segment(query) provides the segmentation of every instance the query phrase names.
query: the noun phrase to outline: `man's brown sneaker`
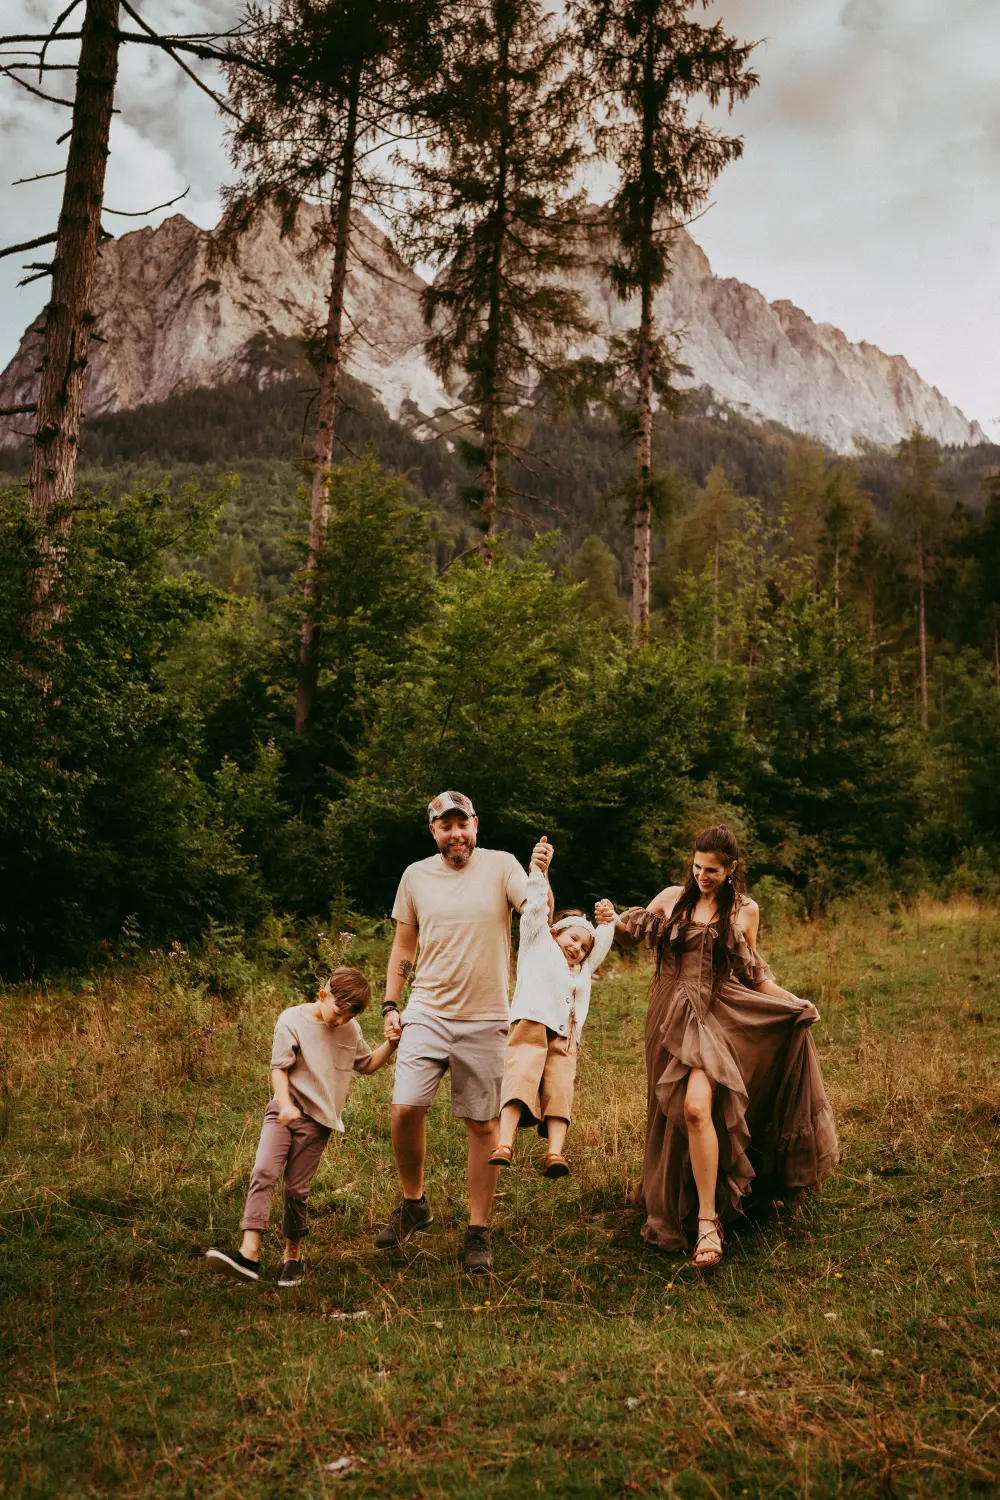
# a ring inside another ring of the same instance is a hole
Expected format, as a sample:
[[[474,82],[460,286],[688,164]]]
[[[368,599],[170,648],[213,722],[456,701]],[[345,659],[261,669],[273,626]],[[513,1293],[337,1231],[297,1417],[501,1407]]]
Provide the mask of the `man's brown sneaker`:
[[[466,1270],[471,1274],[480,1274],[493,1272],[493,1255],[489,1227],[469,1224],[465,1232],[463,1251],[463,1260]]]
[[[425,1196],[417,1200],[404,1199],[392,1212],[386,1225],[377,1235],[374,1242],[376,1247],[382,1250],[390,1250],[405,1245],[414,1233],[427,1229],[433,1221],[433,1215]]]

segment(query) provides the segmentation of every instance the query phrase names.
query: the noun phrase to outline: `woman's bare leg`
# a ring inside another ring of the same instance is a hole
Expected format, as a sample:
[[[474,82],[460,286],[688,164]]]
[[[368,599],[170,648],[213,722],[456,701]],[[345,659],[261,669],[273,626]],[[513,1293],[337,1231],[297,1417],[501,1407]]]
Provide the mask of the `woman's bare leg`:
[[[548,1154],[562,1155],[569,1124],[568,1120],[557,1117],[546,1117],[548,1136]]]
[[[716,1194],[719,1158],[719,1144],[712,1116],[713,1085],[702,1069],[692,1069],[689,1074],[685,1093],[684,1114],[688,1134],[689,1152],[699,1200],[698,1214],[700,1234],[705,1228],[705,1220],[713,1224],[716,1216]],[[717,1234],[705,1235],[706,1244],[716,1247],[719,1243]]]

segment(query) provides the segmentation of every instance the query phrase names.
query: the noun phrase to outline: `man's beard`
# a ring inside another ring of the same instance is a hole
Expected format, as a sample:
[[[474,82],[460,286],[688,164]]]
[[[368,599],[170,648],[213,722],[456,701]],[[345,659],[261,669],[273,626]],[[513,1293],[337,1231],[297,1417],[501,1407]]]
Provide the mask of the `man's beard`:
[[[476,846],[474,840],[457,845],[449,846],[441,852],[447,863],[452,867],[457,869],[462,868],[469,862]]]

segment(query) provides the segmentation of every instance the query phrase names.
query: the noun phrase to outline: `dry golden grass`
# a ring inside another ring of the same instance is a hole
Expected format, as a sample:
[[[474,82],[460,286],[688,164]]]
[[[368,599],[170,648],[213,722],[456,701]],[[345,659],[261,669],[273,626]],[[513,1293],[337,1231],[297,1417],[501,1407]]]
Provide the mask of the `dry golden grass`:
[[[641,1052],[646,971],[623,961],[595,991],[569,1145],[575,1173],[561,1185],[540,1179],[528,1140],[497,1204],[497,1275],[486,1284],[462,1276],[455,1257],[464,1217],[463,1140],[442,1102],[432,1117],[429,1189],[437,1225],[404,1260],[387,1262],[371,1248],[371,1236],[397,1195],[388,1141],[389,1074],[355,1083],[346,1138],[332,1142],[315,1186],[309,1281],[292,1297],[215,1283],[204,1274],[203,1248],[233,1235],[256,1142],[274,1014],[293,997],[283,982],[259,977],[229,1006],[207,994],[181,962],[157,961],[145,973],[107,975],[88,989],[13,989],[3,994],[5,1142],[0,1196],[5,1302],[0,1476],[9,1495],[263,1497],[673,1494],[687,1496],[993,1496],[1000,1488],[1000,1380],[997,1373],[997,1145],[1000,1132],[1000,912],[923,900],[908,911],[857,907],[766,935],[765,948],[782,983],[815,999],[823,1018],[816,1038],[842,1135],[844,1162],[823,1193],[788,1220],[729,1240],[723,1267],[706,1279],[642,1245],[628,1195],[637,1175],[645,1113]]]

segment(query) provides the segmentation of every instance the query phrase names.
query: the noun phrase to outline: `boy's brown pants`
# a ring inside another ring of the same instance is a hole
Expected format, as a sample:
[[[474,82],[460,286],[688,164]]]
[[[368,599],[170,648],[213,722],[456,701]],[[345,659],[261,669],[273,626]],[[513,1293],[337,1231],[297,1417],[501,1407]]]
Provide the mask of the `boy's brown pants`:
[[[331,1131],[304,1113],[288,1125],[279,1124],[279,1105],[273,1098],[267,1107],[240,1229],[264,1232],[268,1227],[273,1192],[278,1176],[284,1166],[282,1190],[283,1207],[281,1231],[286,1239],[298,1241],[308,1232],[308,1193]]]

